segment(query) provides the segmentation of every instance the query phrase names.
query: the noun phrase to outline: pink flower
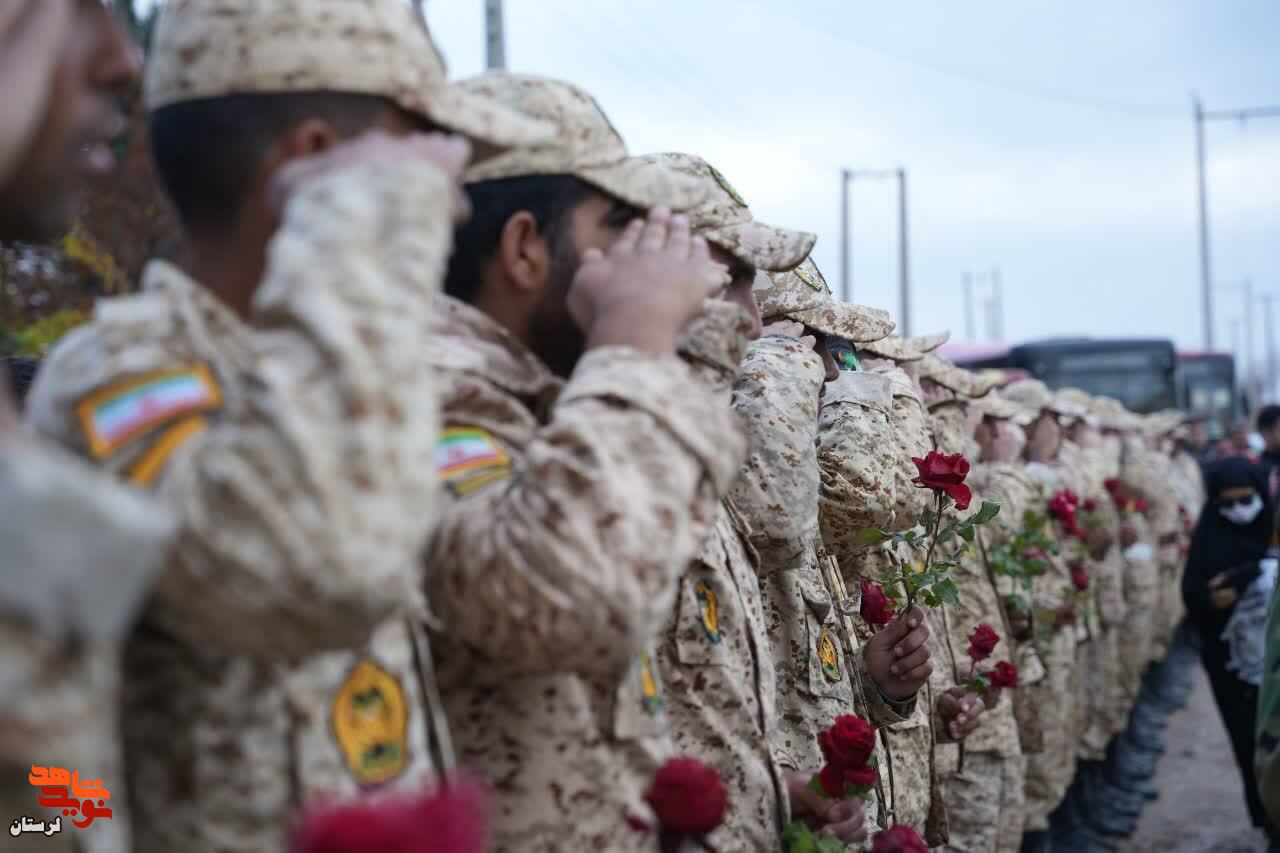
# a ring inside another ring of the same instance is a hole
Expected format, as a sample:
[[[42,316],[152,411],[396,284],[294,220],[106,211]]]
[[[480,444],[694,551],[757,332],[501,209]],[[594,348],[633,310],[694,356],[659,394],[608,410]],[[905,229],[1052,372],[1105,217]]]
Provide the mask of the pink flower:
[[[333,804],[312,804],[306,808],[289,841],[290,853],[480,853],[488,849],[484,790],[478,783],[462,780],[426,793],[389,795]]]

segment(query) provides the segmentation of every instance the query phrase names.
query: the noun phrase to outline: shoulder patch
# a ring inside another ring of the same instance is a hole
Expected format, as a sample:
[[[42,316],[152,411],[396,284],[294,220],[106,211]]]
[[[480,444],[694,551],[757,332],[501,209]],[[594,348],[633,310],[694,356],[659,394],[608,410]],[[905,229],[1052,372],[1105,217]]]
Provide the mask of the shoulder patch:
[[[827,680],[834,683],[842,680],[842,672],[839,661],[837,646],[832,636],[830,627],[824,625],[819,636],[817,652],[823,674]]]
[[[77,403],[76,413],[91,454],[97,460],[108,458],[137,438],[160,426],[193,413],[218,409],[222,404],[222,392],[207,365],[197,364],[160,370],[118,381],[91,392]]]
[[[437,442],[436,460],[440,480],[451,492],[460,497],[466,496],[493,482],[504,479],[510,475],[511,458],[487,429],[467,427],[445,429]]]
[[[718,617],[718,601],[714,590],[706,580],[698,582],[695,588],[695,595],[698,601],[703,628],[709,640],[714,644],[720,643],[722,638],[719,628]]]

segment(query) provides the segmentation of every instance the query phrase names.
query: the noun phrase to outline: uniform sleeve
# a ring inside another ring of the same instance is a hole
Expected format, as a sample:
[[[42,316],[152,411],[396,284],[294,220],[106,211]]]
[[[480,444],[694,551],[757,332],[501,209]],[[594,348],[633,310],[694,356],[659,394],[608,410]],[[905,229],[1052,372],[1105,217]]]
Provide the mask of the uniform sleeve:
[[[996,519],[981,527],[979,531],[985,543],[990,547],[1006,544],[1014,531],[1021,526],[1024,513],[1030,507],[1034,488],[1022,471],[1020,465],[1008,463],[980,463],[969,478],[973,483],[975,492],[982,494],[984,500],[996,502],[1002,507]]]
[[[669,617],[678,582],[715,517],[717,505],[745,458],[746,440],[725,396],[703,392],[679,358],[645,354],[625,348],[601,348],[585,353],[561,394],[551,417],[513,457],[502,477],[453,500],[443,511],[428,554],[428,599],[450,637],[486,659],[489,672],[613,671],[656,634]],[[485,395],[461,378],[446,391],[445,425],[471,426],[467,408]],[[501,417],[491,397],[482,405],[488,418]]]
[[[375,163],[315,180],[292,197],[269,249],[265,275],[251,307],[250,364],[235,366],[247,375],[245,392],[226,402],[201,433],[187,438],[166,458],[153,489],[181,520],[176,542],[157,586],[152,614],[157,625],[190,643],[234,654],[290,657],[363,643],[375,625],[416,598],[421,555],[434,512],[436,411],[429,374],[421,368],[431,294],[442,278],[451,239],[451,186],[447,176],[428,162]],[[180,329],[137,330],[137,340],[124,340],[97,322],[46,367],[33,393],[30,418],[39,431],[85,446],[76,422],[77,387],[87,390],[173,365],[173,360],[191,356]],[[118,458],[103,461],[122,474]],[[170,429],[155,444],[175,439]]]
[[[895,511],[891,529],[895,532],[904,532],[915,527],[921,514],[930,504],[931,491],[916,487],[912,480],[919,474],[911,458],[923,458],[933,446],[926,412],[919,400],[914,384],[900,367],[881,367],[876,372],[890,380],[893,388],[891,411],[895,446],[894,487]]]
[[[891,425],[892,387],[888,378],[876,374],[844,371],[837,380],[827,385],[819,418],[817,459],[820,471],[819,516],[824,542],[829,552],[840,558],[852,557],[861,551],[856,541],[859,531],[868,528],[885,528],[893,522],[895,489],[895,442]]]
[[[770,335],[753,343],[740,365],[733,393],[733,407],[743,417],[750,444],[749,456],[731,496],[753,529],[753,544],[762,554],[762,566],[779,566],[799,556],[816,535],[819,480],[816,447],[819,391],[825,378],[822,363],[814,351],[796,339]]]
[[[1254,762],[1260,797],[1272,822],[1280,822],[1280,612],[1280,596],[1273,595],[1266,630],[1263,675],[1258,694],[1255,755]]]

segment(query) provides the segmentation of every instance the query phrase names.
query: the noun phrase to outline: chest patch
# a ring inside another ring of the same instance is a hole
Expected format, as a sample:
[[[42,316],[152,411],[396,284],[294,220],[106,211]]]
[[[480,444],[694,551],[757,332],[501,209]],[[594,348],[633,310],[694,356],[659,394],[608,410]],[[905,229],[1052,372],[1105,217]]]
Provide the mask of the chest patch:
[[[222,405],[222,392],[207,365],[198,364],[183,367],[160,370],[112,383],[89,394],[77,404],[77,415],[91,454],[97,461],[108,458],[137,438],[160,426],[192,413],[216,409]]]
[[[699,581],[695,587],[695,595],[698,603],[703,628],[708,638],[714,644],[721,643],[721,634],[719,628],[718,603],[715,591],[707,581]]]
[[[369,658],[365,658],[356,666],[335,695],[331,710],[331,724],[334,736],[352,778],[362,786],[381,785],[402,773],[408,761],[407,737],[408,725],[408,708],[400,680]]]
[[[831,682],[838,682],[843,678],[836,644],[831,634],[831,630],[828,626],[824,626],[821,631],[817,646],[817,653],[824,677]]]
[[[658,685],[657,678],[649,654],[641,651],[636,657],[636,665],[639,671],[641,690],[641,701],[643,709],[648,715],[656,717],[662,714],[664,703]]]
[[[491,483],[509,477],[511,470],[510,457],[488,430],[477,428],[448,428],[441,435],[437,445],[436,460],[441,482],[457,497],[464,497]]]

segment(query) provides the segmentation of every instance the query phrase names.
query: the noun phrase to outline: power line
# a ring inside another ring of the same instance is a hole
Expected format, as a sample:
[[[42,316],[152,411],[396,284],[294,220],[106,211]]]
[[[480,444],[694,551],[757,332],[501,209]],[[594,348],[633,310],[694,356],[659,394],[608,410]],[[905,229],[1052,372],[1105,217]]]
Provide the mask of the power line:
[[[1078,95],[1068,92],[1012,82],[932,60],[887,49],[882,45],[859,39],[848,34],[853,27],[824,28],[803,20],[787,17],[787,21],[808,31],[843,44],[850,44],[900,63],[917,67],[939,75],[963,80],[978,85],[1026,97],[1069,104],[1078,107],[1148,119],[1167,119],[1182,118],[1184,113],[1176,108],[1159,105],[1122,102]],[[783,18],[759,0],[745,0],[752,6],[778,20]]]

